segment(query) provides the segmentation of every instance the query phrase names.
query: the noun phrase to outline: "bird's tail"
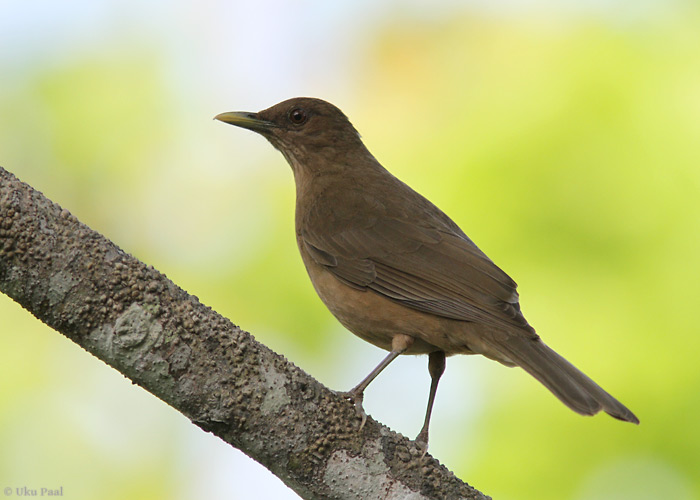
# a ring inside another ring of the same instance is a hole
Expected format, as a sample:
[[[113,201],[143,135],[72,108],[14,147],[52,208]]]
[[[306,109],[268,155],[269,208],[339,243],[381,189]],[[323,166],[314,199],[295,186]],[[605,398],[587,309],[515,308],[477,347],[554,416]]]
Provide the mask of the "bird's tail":
[[[602,410],[617,419],[638,424],[639,420],[632,412],[564,358],[538,339],[525,338],[512,336],[493,346],[538,380],[566,405],[576,412],[585,415],[593,415]]]

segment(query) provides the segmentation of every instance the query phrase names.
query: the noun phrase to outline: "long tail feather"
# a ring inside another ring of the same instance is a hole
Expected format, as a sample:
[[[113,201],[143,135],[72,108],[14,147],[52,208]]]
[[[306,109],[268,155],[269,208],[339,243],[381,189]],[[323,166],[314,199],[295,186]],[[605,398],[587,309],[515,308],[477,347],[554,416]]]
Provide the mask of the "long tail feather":
[[[602,410],[617,419],[638,424],[639,420],[630,410],[604,390],[590,378],[540,340],[534,340],[530,338],[510,337],[491,346],[500,351],[543,384],[559,399],[570,408],[578,413],[585,415],[593,415]]]

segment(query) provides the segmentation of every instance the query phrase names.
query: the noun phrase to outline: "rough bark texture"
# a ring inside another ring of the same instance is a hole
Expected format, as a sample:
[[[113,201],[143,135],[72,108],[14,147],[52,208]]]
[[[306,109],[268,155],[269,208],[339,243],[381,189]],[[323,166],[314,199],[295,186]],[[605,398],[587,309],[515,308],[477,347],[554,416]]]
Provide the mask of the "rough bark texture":
[[[0,289],[35,316],[188,417],[194,424],[216,435],[266,466],[305,499],[367,499],[488,498],[457,478],[428,454],[424,458],[414,443],[371,419],[359,433],[359,419],[351,405],[282,357],[172,283],[165,276],[124,251],[0,167]]]

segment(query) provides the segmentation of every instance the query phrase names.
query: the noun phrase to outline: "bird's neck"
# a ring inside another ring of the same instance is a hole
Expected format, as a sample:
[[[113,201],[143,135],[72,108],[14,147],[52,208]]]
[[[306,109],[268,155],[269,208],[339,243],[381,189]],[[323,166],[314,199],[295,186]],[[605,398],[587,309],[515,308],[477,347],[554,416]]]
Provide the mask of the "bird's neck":
[[[362,143],[349,148],[345,148],[334,146],[307,149],[302,147],[291,150],[282,151],[293,171],[297,190],[297,197],[313,192],[316,186],[320,186],[332,179],[333,182],[347,183],[353,183],[355,178],[364,178],[384,169]]]
[[[335,154],[331,157],[325,156],[308,157],[301,161],[297,158],[287,157],[294,173],[296,189],[296,215],[297,229],[306,212],[323,199],[327,203],[332,203],[342,195],[339,191],[355,189],[362,186],[366,187],[374,184],[373,179],[390,175],[365,148],[357,154]]]

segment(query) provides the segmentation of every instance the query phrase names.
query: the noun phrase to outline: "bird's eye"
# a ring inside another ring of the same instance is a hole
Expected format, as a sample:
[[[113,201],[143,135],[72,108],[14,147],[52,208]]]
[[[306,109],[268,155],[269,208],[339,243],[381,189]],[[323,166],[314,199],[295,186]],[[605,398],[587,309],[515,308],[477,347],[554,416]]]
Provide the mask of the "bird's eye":
[[[307,121],[307,113],[303,109],[299,108],[293,108],[289,113],[288,117],[291,122],[296,125],[301,125]]]

